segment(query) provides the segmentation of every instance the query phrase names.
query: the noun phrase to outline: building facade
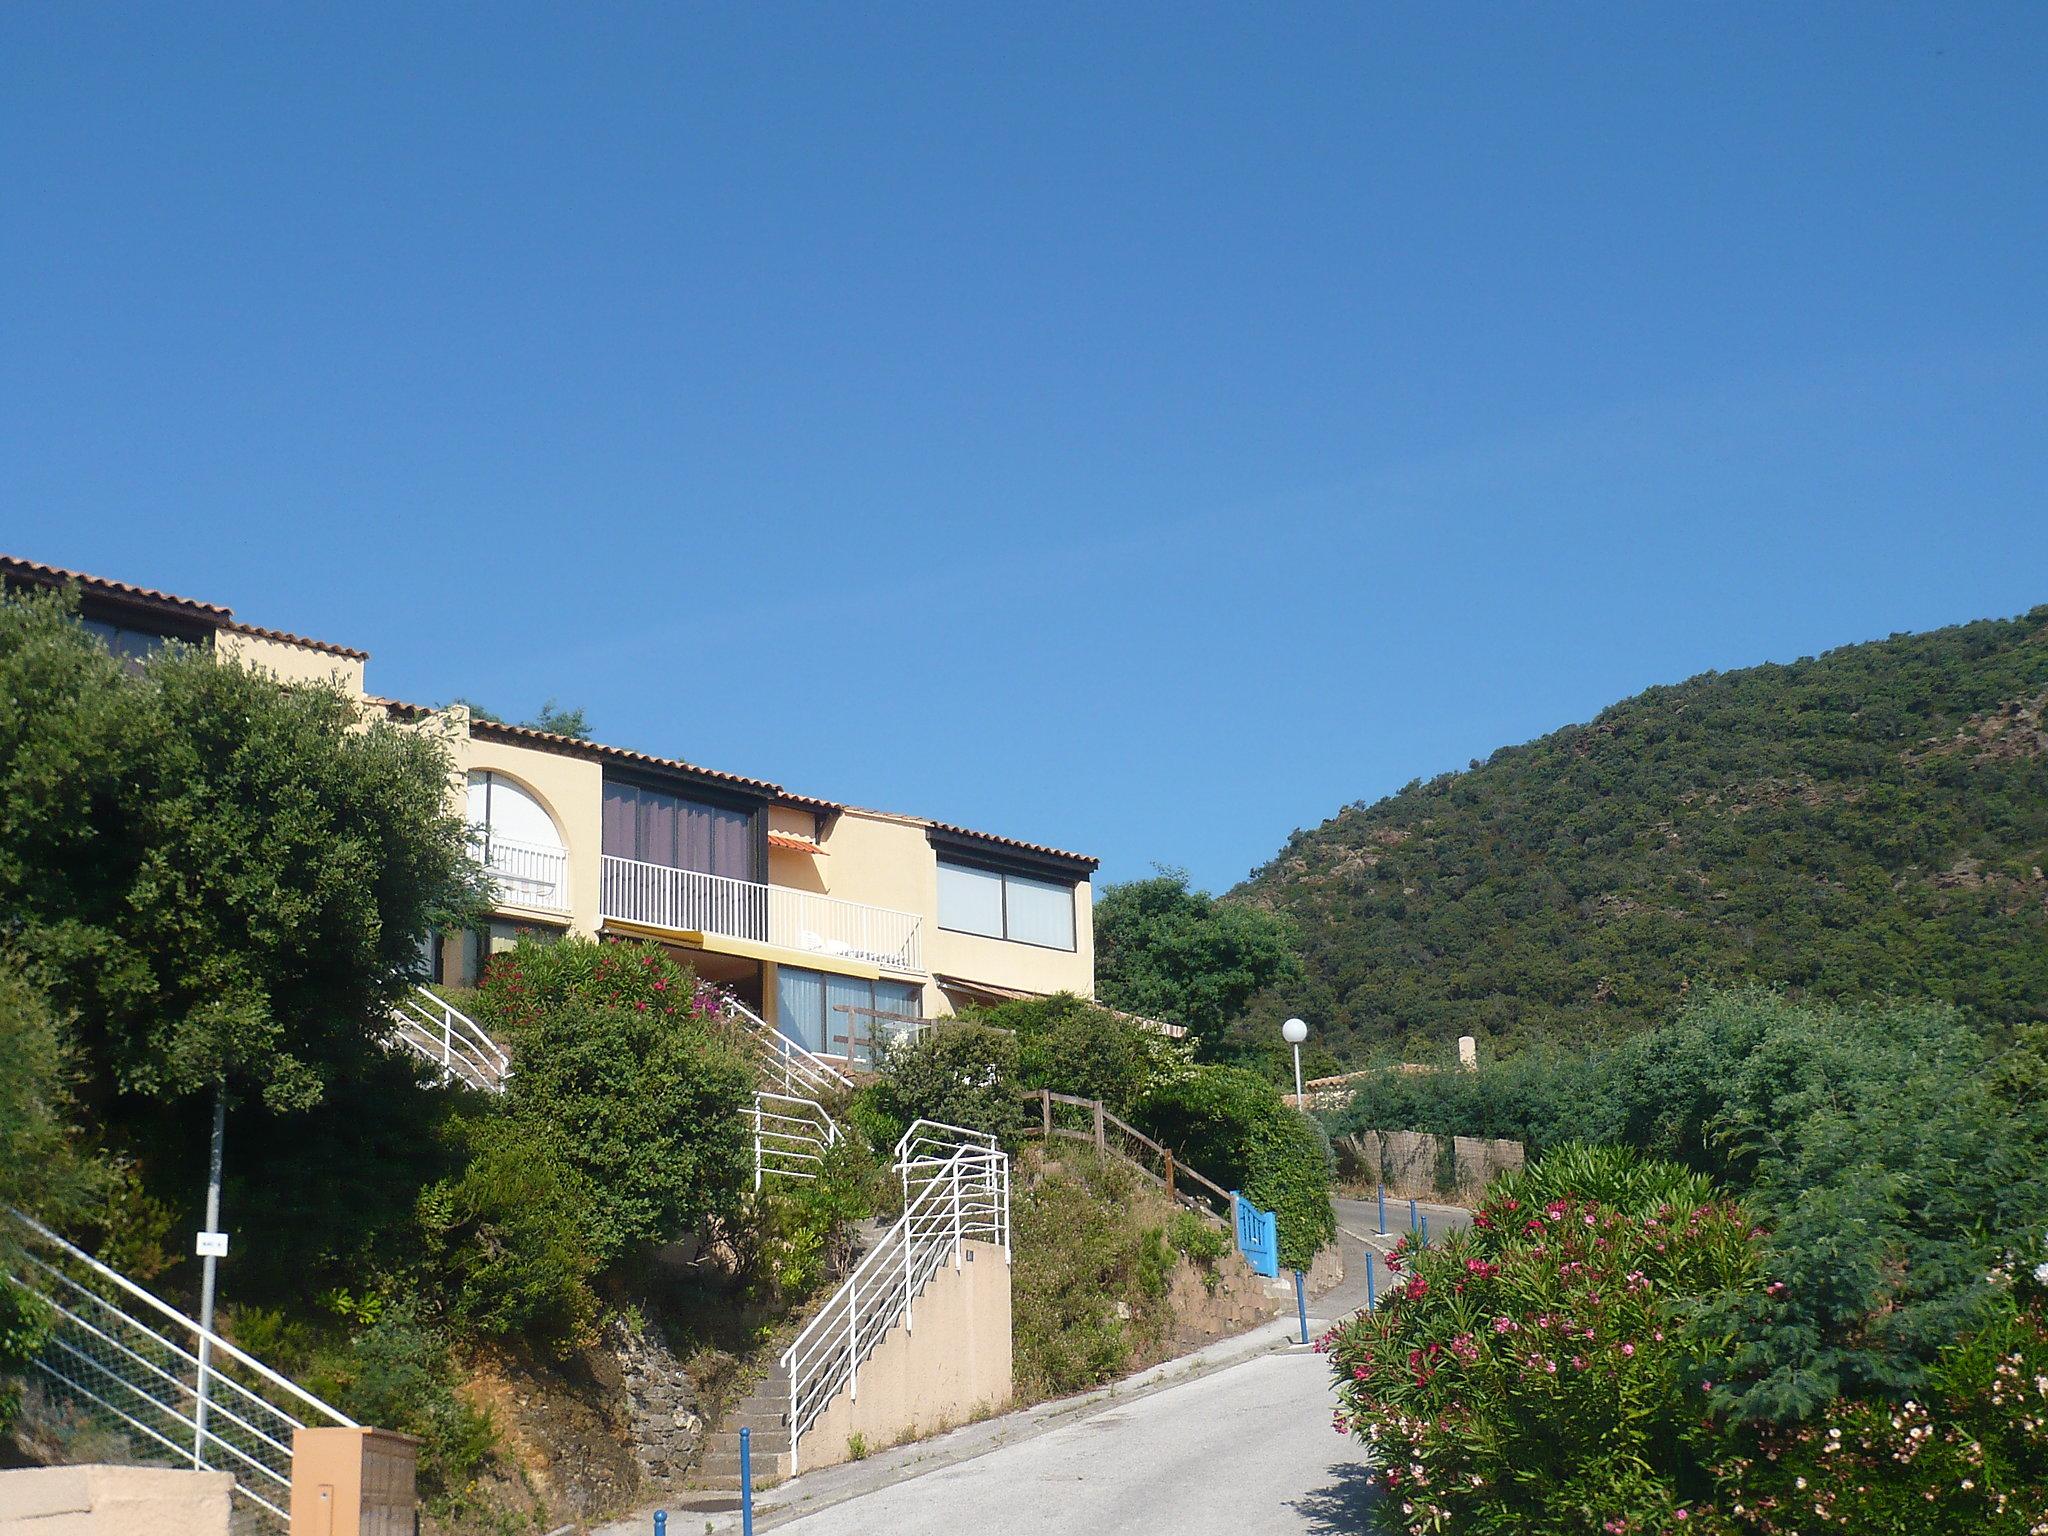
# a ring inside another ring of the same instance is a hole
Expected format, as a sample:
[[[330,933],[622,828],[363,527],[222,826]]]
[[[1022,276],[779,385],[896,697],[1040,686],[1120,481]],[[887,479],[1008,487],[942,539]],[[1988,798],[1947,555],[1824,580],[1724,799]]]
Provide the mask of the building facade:
[[[460,705],[433,708],[380,698],[367,692],[366,652],[238,622],[231,609],[0,555],[0,580],[11,588],[70,587],[78,593],[80,619],[118,654],[138,661],[166,642],[204,645],[288,684],[329,683],[356,699],[366,714],[439,739],[454,765],[451,793],[471,825],[478,854],[492,878],[494,909],[484,930],[427,937],[422,972],[447,985],[473,984],[490,956],[525,933],[647,940],[667,945],[793,1040],[822,1055],[866,1057],[871,1042],[912,1020],[944,1016],[971,1004],[1064,991],[1093,996],[1092,858],[1048,846],[796,793],[777,784],[616,746],[481,719]]]

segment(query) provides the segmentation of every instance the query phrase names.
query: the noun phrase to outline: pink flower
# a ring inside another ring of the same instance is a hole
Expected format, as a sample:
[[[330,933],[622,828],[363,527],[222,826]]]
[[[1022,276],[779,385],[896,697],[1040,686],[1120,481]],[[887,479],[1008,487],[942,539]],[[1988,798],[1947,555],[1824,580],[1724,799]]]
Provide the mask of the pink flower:
[[[1493,1319],[1492,1326],[1496,1334],[1505,1334],[1516,1330],[1517,1324],[1509,1317],[1502,1316]]]
[[[1635,1345],[1631,1342],[1625,1342],[1621,1347],[1621,1354],[1625,1357],[1632,1357],[1635,1353]]]

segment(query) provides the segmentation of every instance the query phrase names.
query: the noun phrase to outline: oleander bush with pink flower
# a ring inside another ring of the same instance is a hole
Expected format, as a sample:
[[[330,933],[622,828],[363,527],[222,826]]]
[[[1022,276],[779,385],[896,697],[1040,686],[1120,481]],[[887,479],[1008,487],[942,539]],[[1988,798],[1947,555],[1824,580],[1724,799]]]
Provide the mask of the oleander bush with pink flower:
[[[2048,1355],[2039,1288],[2023,1262],[2004,1274],[1989,1318],[1941,1355],[1923,1400],[1836,1399],[1813,1418],[1787,1426],[1737,1418],[1716,1381],[1737,1342],[1721,1322],[1729,1297],[1782,1298],[1765,1233],[1745,1206],[1699,1175],[1618,1149],[1565,1148],[1491,1186],[1470,1230],[1423,1250],[1401,1244],[1379,1306],[1326,1334],[1339,1400],[1334,1426],[1371,1446],[1381,1488],[1380,1515],[1389,1530],[1511,1536],[1695,1532],[1774,1536],[1813,1531],[2048,1536]]]
[[[1493,1186],[1471,1229],[1424,1250],[1401,1245],[1379,1310],[1361,1314],[1326,1337],[1339,1385],[1337,1424],[1372,1444],[1395,1529],[1532,1534],[1661,1530],[1693,1520],[1714,1496],[1712,1467],[1723,1448],[1704,1406],[1716,1344],[1692,1323],[1693,1302],[1704,1293],[1764,1284],[1757,1233],[1748,1215],[1701,1176],[1620,1153],[1568,1148]]]

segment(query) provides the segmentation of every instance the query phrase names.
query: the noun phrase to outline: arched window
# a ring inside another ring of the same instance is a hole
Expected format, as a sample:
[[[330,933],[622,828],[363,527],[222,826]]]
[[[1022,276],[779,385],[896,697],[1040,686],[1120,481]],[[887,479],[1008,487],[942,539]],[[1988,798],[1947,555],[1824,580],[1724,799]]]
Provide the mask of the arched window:
[[[520,782],[494,770],[477,770],[468,775],[467,810],[480,857],[496,881],[501,901],[511,905],[550,911],[567,911],[566,848],[554,821],[542,802]]]

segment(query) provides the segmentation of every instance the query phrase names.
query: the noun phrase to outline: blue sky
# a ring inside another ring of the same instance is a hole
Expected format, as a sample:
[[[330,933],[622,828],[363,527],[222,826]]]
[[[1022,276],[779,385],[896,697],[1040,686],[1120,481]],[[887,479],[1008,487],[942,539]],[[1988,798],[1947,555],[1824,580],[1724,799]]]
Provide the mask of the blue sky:
[[[2048,178],[2048,7],[2018,6],[375,6],[9,7],[0,12],[0,549],[231,604],[246,619],[367,647],[375,691],[430,703],[463,693],[517,716],[551,696],[587,707],[602,737],[838,797],[1097,852],[1110,879],[1173,863],[1220,889],[1335,809],[1590,714],[1644,685],[2048,602]]]

